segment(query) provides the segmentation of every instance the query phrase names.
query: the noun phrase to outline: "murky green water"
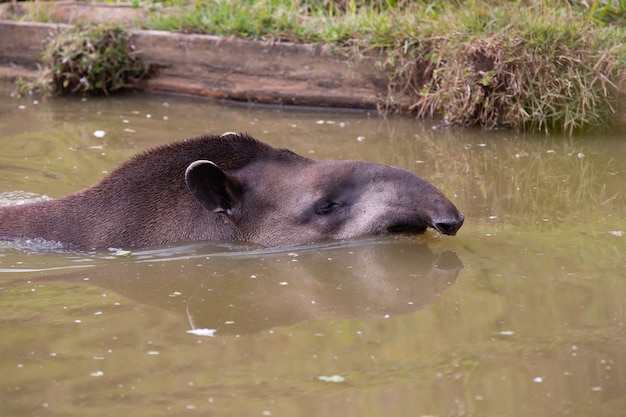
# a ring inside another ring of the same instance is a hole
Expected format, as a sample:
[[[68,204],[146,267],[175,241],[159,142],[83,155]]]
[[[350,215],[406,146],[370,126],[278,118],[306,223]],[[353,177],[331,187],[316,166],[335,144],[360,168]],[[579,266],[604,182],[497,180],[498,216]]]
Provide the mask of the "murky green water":
[[[626,140],[618,135],[569,138],[498,131],[432,129],[432,124],[365,114],[235,106],[182,97],[134,94],[110,99],[11,99],[9,86],[0,84],[0,204],[47,195],[52,198],[84,188],[139,150],[176,139],[207,133],[244,130],[261,140],[321,159],[360,159],[401,166],[420,174],[445,191],[465,214],[467,221],[456,237],[382,237],[270,250],[229,244],[196,243],[138,250],[125,257],[108,251],[86,252],[61,250],[36,244],[0,244],[0,416],[167,416],[624,416],[626,405]]]

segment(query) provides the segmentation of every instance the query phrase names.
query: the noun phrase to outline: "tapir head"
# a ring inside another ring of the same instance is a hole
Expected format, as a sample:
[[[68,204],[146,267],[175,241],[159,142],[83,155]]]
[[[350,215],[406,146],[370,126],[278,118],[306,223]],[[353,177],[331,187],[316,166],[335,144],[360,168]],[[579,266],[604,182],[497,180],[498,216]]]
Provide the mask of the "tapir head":
[[[290,153],[273,159],[261,158],[233,171],[227,171],[209,160],[198,160],[189,165],[185,174],[186,183],[192,194],[211,215],[218,213],[236,230],[240,239],[270,246],[278,246],[327,239],[343,239],[385,233],[423,233],[428,227],[447,235],[455,235],[463,223],[464,217],[442,192],[418,176],[404,169],[359,161],[316,161]]]
[[[359,161],[317,161],[264,144],[246,135],[230,134],[194,138],[151,149],[122,164],[93,186],[73,194],[44,202],[0,208],[0,238],[37,237],[79,247],[152,246],[184,241],[223,240],[239,240],[270,246],[298,244],[327,239],[343,239],[383,233],[422,233],[429,227],[448,235],[454,235],[463,223],[464,217],[441,192],[420,177],[403,169]]]

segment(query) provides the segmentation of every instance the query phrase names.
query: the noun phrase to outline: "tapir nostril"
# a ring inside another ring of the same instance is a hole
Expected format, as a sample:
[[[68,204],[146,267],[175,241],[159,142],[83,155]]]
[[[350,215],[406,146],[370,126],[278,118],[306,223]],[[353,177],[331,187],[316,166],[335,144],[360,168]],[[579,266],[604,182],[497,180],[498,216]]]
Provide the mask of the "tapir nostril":
[[[454,236],[459,229],[463,225],[464,217],[460,212],[456,219],[448,219],[441,221],[435,223],[434,228],[440,232],[447,235]]]

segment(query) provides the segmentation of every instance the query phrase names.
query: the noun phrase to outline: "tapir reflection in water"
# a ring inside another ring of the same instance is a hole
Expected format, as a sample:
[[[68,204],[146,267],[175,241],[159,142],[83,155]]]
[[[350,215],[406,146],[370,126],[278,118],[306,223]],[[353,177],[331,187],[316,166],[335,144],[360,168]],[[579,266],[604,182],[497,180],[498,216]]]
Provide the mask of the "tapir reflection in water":
[[[330,239],[344,239],[383,233],[422,233],[429,227],[447,235],[455,235],[465,218],[442,192],[417,175],[399,168],[359,161],[316,161],[283,149],[277,149],[241,133],[227,133],[220,136],[208,136],[185,140],[146,151],[125,162],[95,185],[82,191],[53,200],[0,208],[0,239],[40,238],[76,247],[91,248],[155,246],[176,242],[203,241],[245,241],[267,246],[281,246]]]
[[[112,292],[129,300],[123,304],[149,307],[140,309],[143,315],[155,314],[151,322],[160,322],[160,311],[179,317],[193,329],[215,329],[214,336],[253,334],[266,329],[287,326],[314,319],[338,319],[365,320],[409,315],[435,301],[452,286],[463,269],[463,263],[454,251],[432,252],[427,240],[383,238],[364,238],[338,242],[324,242],[304,246],[295,251],[288,249],[260,249],[250,245],[226,242],[194,243],[161,248],[135,249],[133,257],[122,257],[92,268],[75,270],[57,275],[19,278],[15,283],[34,285],[61,283],[99,288],[102,293]],[[128,323],[111,323],[113,331],[124,332]]]

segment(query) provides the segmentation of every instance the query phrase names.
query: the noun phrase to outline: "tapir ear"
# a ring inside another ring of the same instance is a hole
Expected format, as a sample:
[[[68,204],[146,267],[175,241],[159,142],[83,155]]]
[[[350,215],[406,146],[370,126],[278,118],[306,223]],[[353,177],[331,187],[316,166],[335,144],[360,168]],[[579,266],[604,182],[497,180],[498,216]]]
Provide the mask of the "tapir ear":
[[[199,160],[190,164],[186,169],[185,176],[187,187],[197,200],[208,210],[216,212],[224,212],[228,214],[237,201],[240,189],[239,182],[233,177],[229,175],[218,167],[215,163],[207,160]]]

